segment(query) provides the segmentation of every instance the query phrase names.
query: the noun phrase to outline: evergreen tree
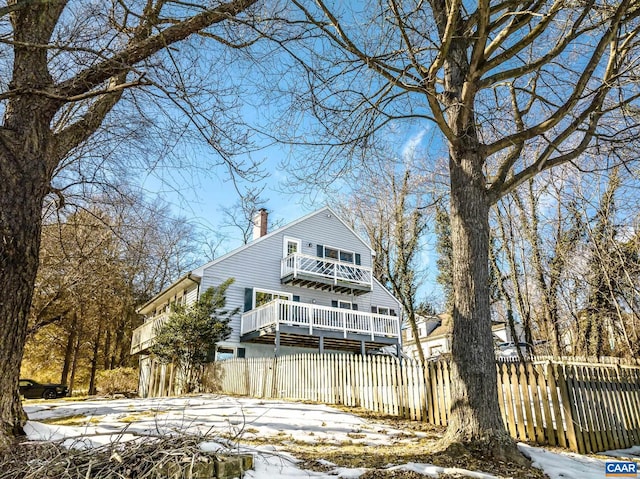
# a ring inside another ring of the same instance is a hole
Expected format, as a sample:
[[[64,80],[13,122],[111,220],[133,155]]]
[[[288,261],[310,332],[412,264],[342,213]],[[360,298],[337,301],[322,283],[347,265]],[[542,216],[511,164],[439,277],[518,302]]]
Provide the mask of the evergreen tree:
[[[442,205],[438,204],[436,206],[435,226],[436,238],[436,251],[438,255],[437,263],[438,273],[436,279],[443,289],[445,302],[445,309],[447,313],[451,313],[453,306],[453,287],[452,264],[452,248],[450,222],[449,215],[446,209]]]
[[[617,264],[616,227],[614,221],[616,207],[615,202],[615,194],[620,185],[620,180],[617,167],[611,173],[606,191],[602,197],[596,215],[596,225],[590,232],[590,256],[588,266],[588,276],[589,289],[586,310],[582,318],[582,326],[579,332],[579,344],[583,354],[598,356],[610,353],[604,340],[612,333],[617,315],[617,309],[615,299],[618,289],[616,273],[623,265]]]
[[[210,360],[211,352],[215,350],[216,344],[228,338],[231,332],[231,328],[228,323],[233,315],[237,314],[239,308],[229,311],[224,309],[226,302],[226,291],[233,282],[233,278],[229,278],[217,287],[210,287],[201,295],[198,301],[191,305],[176,305],[168,319],[156,333],[155,342],[151,349],[152,353],[161,361],[165,363],[173,363],[178,373],[178,379],[182,384],[182,392],[187,393],[195,390],[201,378],[204,366]]]

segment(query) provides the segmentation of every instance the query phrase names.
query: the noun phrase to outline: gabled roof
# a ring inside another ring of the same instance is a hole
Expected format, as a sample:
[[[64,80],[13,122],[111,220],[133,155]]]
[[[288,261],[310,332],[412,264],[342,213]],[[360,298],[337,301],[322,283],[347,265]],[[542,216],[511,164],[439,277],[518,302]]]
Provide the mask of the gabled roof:
[[[202,277],[198,277],[191,272],[189,272],[181,277],[173,283],[154,296],[143,305],[136,310],[140,314],[146,314],[153,310],[149,307],[159,302],[163,303],[171,297],[173,292],[183,289],[192,284],[199,284]]]
[[[271,232],[251,242],[246,244],[199,267],[188,273],[166,288],[153,297],[146,303],[137,310],[140,314],[146,314],[147,310],[152,305],[157,302],[178,286],[182,286],[182,283],[187,280],[198,283],[203,276],[205,269],[249,248],[277,234],[281,233],[294,226],[320,213],[325,212],[332,215],[337,219],[366,247],[371,251],[374,256],[375,252],[368,243],[361,238],[347,223],[328,206],[325,206]],[[394,297],[394,298],[400,306],[400,302]],[[383,290],[388,291],[383,286]],[[389,292],[392,297],[394,296]]]
[[[365,241],[338,215],[328,206],[319,209],[293,221],[267,234],[213,260],[193,270],[192,273],[196,276],[202,277],[205,269],[247,249],[277,234],[284,232],[288,229],[316,215],[325,211],[332,215],[342,223],[361,243],[371,251],[372,255],[375,255],[375,252],[369,244]]]

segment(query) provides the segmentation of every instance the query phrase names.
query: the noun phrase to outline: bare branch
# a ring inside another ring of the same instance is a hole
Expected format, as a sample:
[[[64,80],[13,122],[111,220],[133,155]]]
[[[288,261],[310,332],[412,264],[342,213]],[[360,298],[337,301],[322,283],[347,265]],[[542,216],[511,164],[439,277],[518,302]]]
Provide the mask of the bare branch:
[[[121,73],[130,71],[132,66],[174,43],[181,41],[205,28],[229,19],[245,10],[259,0],[234,0],[228,3],[223,4],[212,10],[207,10],[140,41],[134,38],[127,48],[108,59],[90,67],[80,72],[72,78],[55,86],[54,94],[66,98],[85,93],[95,88],[108,79]]]

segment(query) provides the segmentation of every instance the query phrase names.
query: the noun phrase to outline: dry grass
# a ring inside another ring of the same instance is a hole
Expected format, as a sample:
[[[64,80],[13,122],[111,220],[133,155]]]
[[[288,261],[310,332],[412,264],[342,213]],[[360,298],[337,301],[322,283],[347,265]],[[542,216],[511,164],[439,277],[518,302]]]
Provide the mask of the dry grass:
[[[165,437],[140,438],[125,445],[116,443],[92,449],[68,449],[56,442],[26,442],[0,454],[0,467],[3,479],[72,479],[90,477],[94,479],[113,479],[125,477],[146,478],[154,477],[150,471],[158,464],[184,461],[209,461],[211,456],[202,453],[197,444],[205,440],[218,441],[222,438],[249,445],[277,445],[279,449],[290,453],[302,461],[300,466],[305,469],[327,472],[332,469],[326,461],[342,467],[369,469],[360,479],[420,479],[426,476],[410,471],[388,471],[388,466],[413,462],[434,464],[441,467],[465,469],[486,472],[501,478],[540,479],[547,477],[541,470],[494,460],[489,451],[473,450],[457,447],[442,451],[438,442],[445,429],[425,423],[378,415],[365,410],[348,409],[350,413],[372,420],[377,426],[375,433],[384,434],[391,429],[405,431],[404,434],[388,434],[389,439],[386,444],[373,446],[366,443],[367,428],[348,433],[349,440],[339,442],[321,438],[311,443],[293,437],[281,430],[277,436],[259,437],[257,429],[251,427],[217,434],[215,438],[211,437],[184,435]],[[73,426],[99,422],[100,418],[75,415],[41,421],[49,424]],[[157,412],[147,411],[133,414],[118,420],[127,424],[143,418],[157,416]],[[440,475],[440,479],[466,477],[459,474]]]
[[[346,411],[366,418],[393,429],[420,432],[420,436],[408,434],[389,436],[388,444],[371,446],[364,442],[344,441],[338,444],[325,441],[310,443],[294,439],[290,436],[283,437],[255,438],[248,441],[243,438],[241,442],[256,445],[277,444],[280,449],[288,452],[303,461],[303,468],[319,471],[330,470],[324,461],[328,461],[341,467],[354,468],[371,468],[360,479],[422,479],[426,476],[410,471],[386,471],[387,466],[410,463],[428,463],[447,468],[454,468],[485,472],[501,478],[532,479],[543,479],[548,477],[539,469],[496,460],[490,455],[490,451],[469,450],[459,446],[442,451],[439,441],[444,432],[444,428],[421,422],[407,420],[394,417],[377,415],[369,411],[351,409]],[[439,479],[451,479],[465,476],[458,474],[442,474]],[[360,439],[364,434],[352,433],[347,436]]]
[[[167,437],[146,437],[124,443],[114,443],[99,447],[87,448],[66,448],[59,442],[25,442],[17,444],[8,450],[0,451],[0,465],[3,479],[76,479],[80,478],[103,479],[111,479],[134,478],[139,479],[156,478],[158,469],[176,466],[188,467],[192,463],[216,461],[216,456],[202,451],[198,445],[207,438],[203,436],[180,435]]]
[[[104,416],[96,416],[76,415],[70,415],[72,416],[67,416],[52,418],[45,418],[38,421],[50,425],[71,426],[83,426],[89,424],[96,424],[100,422]]]

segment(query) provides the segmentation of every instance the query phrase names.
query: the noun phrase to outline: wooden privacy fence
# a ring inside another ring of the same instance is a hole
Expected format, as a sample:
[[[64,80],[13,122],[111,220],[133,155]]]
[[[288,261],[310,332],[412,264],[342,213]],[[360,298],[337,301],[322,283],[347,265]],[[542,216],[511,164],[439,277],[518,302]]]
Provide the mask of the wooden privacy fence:
[[[500,363],[496,364],[500,407],[505,426],[516,440],[566,447],[580,454],[640,445],[640,368],[616,364],[577,364],[546,361],[521,363]],[[216,389],[220,392],[262,398],[283,398],[359,407],[386,414],[424,421],[443,426],[447,424],[450,401],[450,366],[447,361],[421,362],[380,356],[300,354],[275,358],[231,359],[209,365],[207,376],[214,379]]]

